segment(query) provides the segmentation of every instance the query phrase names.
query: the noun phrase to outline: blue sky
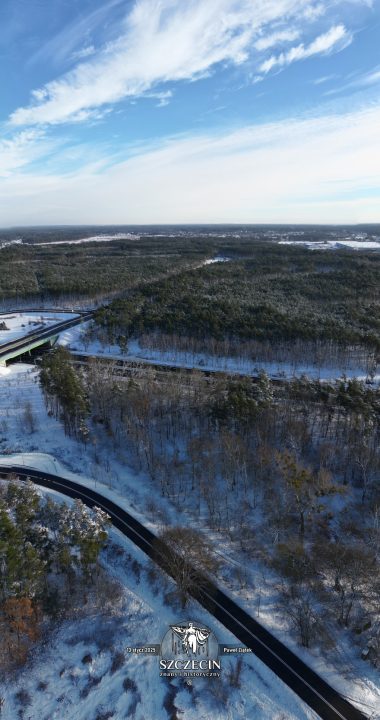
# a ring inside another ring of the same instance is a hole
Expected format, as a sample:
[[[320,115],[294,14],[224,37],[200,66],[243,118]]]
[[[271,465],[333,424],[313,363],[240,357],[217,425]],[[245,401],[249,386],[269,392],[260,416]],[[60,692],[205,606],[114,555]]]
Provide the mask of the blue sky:
[[[380,222],[380,0],[124,0],[3,0],[0,9],[0,75],[2,94],[0,125],[0,225],[69,223],[295,222]]]

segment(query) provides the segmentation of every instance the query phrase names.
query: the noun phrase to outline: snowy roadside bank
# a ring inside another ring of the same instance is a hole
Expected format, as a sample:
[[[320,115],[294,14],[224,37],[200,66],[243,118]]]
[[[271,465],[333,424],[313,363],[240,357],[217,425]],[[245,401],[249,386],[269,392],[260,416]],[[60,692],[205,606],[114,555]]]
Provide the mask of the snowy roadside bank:
[[[141,361],[154,365],[163,365],[196,370],[237,374],[242,374],[254,377],[263,371],[272,379],[289,379],[300,378],[304,376],[312,380],[331,381],[344,377],[348,379],[356,379],[363,382],[371,381],[374,385],[380,384],[380,371],[370,377],[359,367],[353,368],[344,372],[338,366],[322,366],[307,364],[283,363],[279,362],[253,361],[240,357],[223,357],[202,353],[184,352],[175,350],[161,351],[141,346],[138,340],[134,339],[129,341],[127,351],[122,351],[118,345],[111,345],[103,346],[98,340],[89,342],[84,340],[83,334],[90,323],[86,323],[61,333],[58,341],[60,345],[66,346],[72,353],[112,360],[125,360],[131,362],[137,362]]]

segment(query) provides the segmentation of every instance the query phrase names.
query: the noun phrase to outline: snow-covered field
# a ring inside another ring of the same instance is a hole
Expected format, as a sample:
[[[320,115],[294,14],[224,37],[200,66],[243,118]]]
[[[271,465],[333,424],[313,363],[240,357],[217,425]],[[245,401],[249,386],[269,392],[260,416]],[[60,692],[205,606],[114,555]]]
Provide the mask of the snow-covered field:
[[[89,443],[87,447],[64,435],[61,425],[47,414],[38,381],[38,371],[32,366],[17,364],[0,371],[0,462],[4,464],[17,463],[70,477],[96,488],[133,513],[155,532],[164,524],[185,524],[195,522],[185,512],[181,513],[158,491],[144,474],[138,475],[122,461],[106,443]],[[351,646],[352,641],[348,631],[337,649],[333,650],[329,659],[316,648],[311,651],[301,650],[289,634],[278,604],[277,578],[257,562],[244,567],[248,580],[246,588],[240,589],[236,571],[243,560],[238,551],[216,535],[213,539],[225,563],[220,579],[221,585],[265,625],[346,696],[364,704],[364,709],[380,715],[380,684],[377,672],[357,656],[357,649]],[[219,715],[208,706],[186,707],[184,718],[243,718],[248,717],[276,719],[310,717],[302,704],[260,663],[251,670],[251,663],[259,663],[251,657],[244,672],[241,688],[229,710],[218,710]],[[30,694],[39,696],[34,684],[43,672],[51,678],[50,683],[58,688],[56,697],[74,698],[75,716],[71,705],[59,707],[61,714],[51,715],[51,706],[34,710],[31,717],[92,719],[92,713],[86,716],[76,700],[82,686],[88,679],[79,661],[83,646],[76,651],[64,640],[71,635],[80,637],[77,625],[68,623],[32,670],[28,669],[21,682],[30,682]],[[178,620],[162,605],[154,604],[149,588],[141,584],[133,590],[139,597],[142,616],[132,614],[128,621],[128,631],[134,635],[120,635],[117,641],[129,643],[128,636],[136,642],[158,637],[167,619]],[[152,681],[144,665],[138,686],[149,697],[162,692],[154,674]],[[67,662],[80,670],[78,686],[66,676],[59,677],[61,666]],[[109,678],[94,689],[94,702],[99,704],[114,681]],[[197,609],[195,614],[213,629],[223,642],[225,635],[208,615],[205,619]],[[110,655],[99,650],[99,665],[106,672],[110,662]],[[142,562],[145,557],[130,545],[127,550]],[[188,700],[187,689],[177,694],[178,703]],[[127,573],[123,582],[131,590],[131,575]],[[44,693],[40,702],[54,702]],[[161,717],[150,713],[148,705],[144,717]],[[93,673],[97,678],[100,672],[95,664]],[[32,419],[26,409],[29,403],[32,410]],[[146,658],[138,662],[153,663],[152,659]],[[291,697],[295,706],[288,710]],[[263,679],[257,690],[257,677]],[[125,705],[120,705],[120,713],[125,712]],[[110,694],[116,699],[116,689]],[[8,720],[16,715],[8,715]]]
[[[271,379],[282,379],[306,376],[311,379],[332,380],[342,377],[343,373],[340,367],[307,364],[307,363],[256,362],[242,357],[224,357],[203,353],[187,352],[176,350],[161,351],[145,347],[141,347],[138,340],[129,340],[127,352],[123,352],[118,345],[102,345],[98,340],[89,342],[84,341],[83,336],[88,322],[68,330],[61,334],[58,343],[68,347],[71,351],[86,355],[105,357],[109,359],[125,359],[131,361],[144,361],[155,364],[249,375],[255,376],[262,370],[266,372]],[[344,371],[345,378],[355,378],[365,381],[369,378],[362,367],[354,367]],[[375,383],[380,383],[380,373],[376,373],[370,380]]]
[[[14,240],[9,240],[1,241],[0,244],[0,250],[6,247],[13,245],[17,245],[22,244],[22,239],[12,239]]]
[[[307,241],[293,240],[282,240],[278,241],[278,244],[283,245],[295,245],[305,247],[312,250],[330,250],[345,249],[361,251],[372,250],[380,250],[380,240],[350,239],[346,239],[344,240]]]
[[[4,322],[8,330],[0,330],[0,344],[8,342],[25,336],[31,332],[48,327],[68,319],[78,317],[73,313],[57,312],[41,311],[34,312],[18,313],[4,313],[0,314],[0,323]]]
[[[223,263],[231,261],[231,258],[225,256],[219,255],[221,256],[216,256],[212,258],[209,258],[202,262],[200,266],[205,266],[218,263]]]
[[[133,239],[138,240],[140,236],[132,233],[117,233],[110,235],[104,234],[73,240],[64,240],[48,242],[35,243],[32,245],[39,246],[62,245],[74,245],[86,243],[99,242],[111,242],[115,240],[119,240],[126,239],[130,240]]]

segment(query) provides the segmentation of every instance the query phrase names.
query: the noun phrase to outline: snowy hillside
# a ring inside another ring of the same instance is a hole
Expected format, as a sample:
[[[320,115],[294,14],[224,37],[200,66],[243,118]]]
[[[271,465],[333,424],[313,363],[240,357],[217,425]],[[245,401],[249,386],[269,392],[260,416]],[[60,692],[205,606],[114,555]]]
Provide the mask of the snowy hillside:
[[[156,532],[167,522],[186,523],[193,520],[173,506],[169,499],[164,499],[145,474],[139,475],[126,465],[104,444],[86,446],[65,435],[59,422],[48,416],[38,381],[38,371],[32,366],[17,364],[2,370],[0,405],[0,447],[2,464],[16,463],[40,468],[75,479],[99,490],[133,513]],[[30,706],[29,717],[84,718],[101,717],[101,698],[111,697],[115,713],[124,713],[131,698],[125,699],[122,688],[123,673],[110,677],[107,673],[112,661],[112,650],[96,647],[93,641],[78,645],[76,649],[65,641],[71,636],[81,637],[82,630],[87,637],[89,621],[83,618],[79,623],[66,623],[32,666],[27,668],[17,679],[17,686],[6,685],[6,696],[8,700],[25,684],[34,704]],[[248,569],[233,547],[221,542],[220,536],[214,535],[214,541],[226,564],[219,581],[245,607],[287,643],[331,683],[349,697],[353,697],[375,712],[380,710],[380,688],[376,671],[362,661],[355,659],[355,650],[349,646],[349,637],[331,656],[331,663],[315,649],[312,653],[300,649],[289,635],[287,626],[279,611],[275,576],[258,563],[252,563],[249,572],[249,588],[239,581],[238,564],[242,561],[247,574]],[[233,715],[227,715],[214,698],[202,691],[194,706],[187,689],[179,691],[177,696],[178,707],[186,707],[186,720],[199,717],[200,707],[205,718],[251,717],[251,708],[255,707],[255,717],[273,719],[312,717],[302,704],[256,659],[249,658],[243,677],[244,696],[237,691]],[[127,593],[123,613],[129,618],[127,630],[120,619],[119,626],[124,628],[115,641],[115,648],[159,637],[167,620],[176,620],[179,612],[166,607],[161,597],[156,597],[142,571],[139,584],[134,579],[135,570],[126,570],[124,561],[119,562],[117,553],[110,553],[104,558],[107,568],[119,578],[124,586],[138,595],[138,601]],[[148,693],[148,709],[154,697],[163,697],[166,691],[157,689],[158,680],[154,674],[152,682],[145,666],[153,659],[140,660],[143,666],[128,671],[139,689],[134,697]],[[80,693],[88,682],[94,683],[91,715],[86,715],[89,701],[80,703]],[[194,612],[224,640],[225,632],[208,616],[203,617],[198,608]],[[123,540],[126,552],[144,566],[146,562],[142,554]],[[88,652],[97,657],[93,666],[84,669],[80,659]],[[36,693],[36,687],[46,674],[52,691]],[[63,694],[67,698],[65,706],[60,703],[58,715],[54,704]],[[16,705],[9,704],[11,714],[3,717],[13,720]],[[91,621],[93,628],[104,621],[100,615]],[[72,670],[59,674],[67,663]],[[259,588],[260,606],[255,588]],[[100,693],[100,685],[108,691]],[[341,665],[336,664],[339,655]],[[73,703],[77,714],[73,715]]]

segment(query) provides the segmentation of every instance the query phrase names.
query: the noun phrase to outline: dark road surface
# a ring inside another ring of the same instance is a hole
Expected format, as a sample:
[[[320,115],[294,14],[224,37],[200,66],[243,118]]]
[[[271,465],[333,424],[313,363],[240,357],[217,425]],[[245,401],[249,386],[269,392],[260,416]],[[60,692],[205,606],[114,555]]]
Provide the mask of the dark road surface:
[[[207,588],[193,592],[195,599],[199,602],[262,661],[324,720],[365,720],[366,716],[339,694],[292,652],[215,585],[208,583]],[[21,478],[29,478],[38,485],[55,490],[67,496],[80,499],[89,507],[98,506],[110,515],[113,525],[167,571],[164,557],[157,557],[157,551],[152,546],[157,537],[131,515],[113,502],[99,493],[70,480],[30,468],[12,465],[0,468],[0,475],[13,474]]]

